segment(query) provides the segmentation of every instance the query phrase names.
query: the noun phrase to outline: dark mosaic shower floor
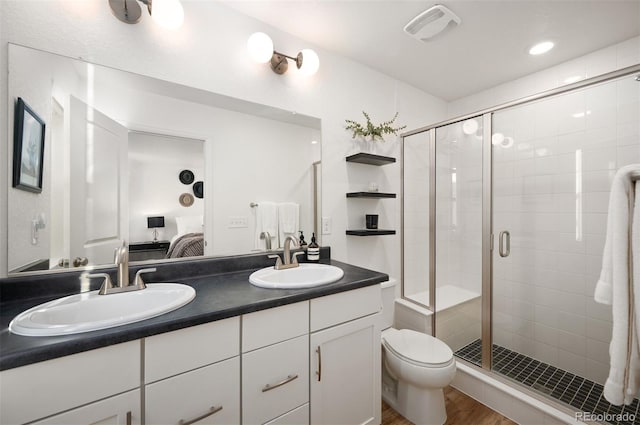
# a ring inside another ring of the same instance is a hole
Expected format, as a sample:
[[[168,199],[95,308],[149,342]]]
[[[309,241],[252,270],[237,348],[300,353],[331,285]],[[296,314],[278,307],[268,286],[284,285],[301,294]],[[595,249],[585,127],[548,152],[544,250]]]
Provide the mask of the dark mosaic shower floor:
[[[608,414],[612,416],[627,413],[636,419],[631,422],[608,421],[608,423],[623,425],[634,424],[640,425],[639,408],[638,398],[629,406],[614,406],[607,402],[602,395],[603,389],[602,385],[518,353],[494,344],[492,349],[493,357],[493,369],[502,375],[516,381],[553,398],[580,411],[596,414]],[[456,356],[479,366],[481,365],[481,340],[479,339],[454,352]]]

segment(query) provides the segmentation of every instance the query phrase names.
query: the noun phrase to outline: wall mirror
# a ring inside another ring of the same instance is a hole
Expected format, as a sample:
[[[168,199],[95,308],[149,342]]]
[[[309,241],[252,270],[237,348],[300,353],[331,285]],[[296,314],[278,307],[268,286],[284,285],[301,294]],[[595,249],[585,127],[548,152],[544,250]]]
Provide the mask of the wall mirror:
[[[9,44],[9,124],[13,127],[16,99],[21,98],[46,123],[42,192],[35,193],[10,187],[8,191],[8,274],[29,272],[40,273],[113,264],[113,251],[124,239],[130,244],[130,259],[151,262],[197,255],[213,256],[243,254],[266,249],[264,230],[269,230],[273,249],[279,246],[284,234],[304,231],[308,241],[316,228],[320,209],[320,120],[316,118],[29,48]],[[8,170],[13,170],[13,128],[9,129]],[[282,211],[287,223],[274,222],[273,211]]]

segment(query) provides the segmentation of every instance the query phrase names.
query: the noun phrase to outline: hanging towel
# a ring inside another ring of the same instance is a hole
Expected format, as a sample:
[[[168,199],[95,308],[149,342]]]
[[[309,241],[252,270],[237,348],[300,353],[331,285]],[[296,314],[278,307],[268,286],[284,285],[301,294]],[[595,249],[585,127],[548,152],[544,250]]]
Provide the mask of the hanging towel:
[[[638,391],[640,382],[640,357],[638,351],[638,329],[640,329],[640,279],[637,274],[640,269],[640,217],[640,197],[635,195],[640,189],[640,184],[632,182],[632,176],[640,173],[640,163],[620,168],[614,178],[610,194],[606,236],[601,274],[597,283],[594,297],[597,303],[612,305],[613,323],[612,337],[609,350],[610,356],[610,371],[604,390],[604,396],[613,405],[630,404]]]
[[[271,239],[271,248],[274,249],[278,248],[278,211],[277,204],[273,202],[260,201],[256,209],[256,221],[255,244],[255,248],[263,250],[266,249],[266,241],[261,238],[261,234],[267,231]]]
[[[291,202],[287,202],[278,204],[278,214],[279,236],[279,243],[281,247],[284,246],[284,241],[288,235],[293,235],[295,238],[299,229],[299,204]]]

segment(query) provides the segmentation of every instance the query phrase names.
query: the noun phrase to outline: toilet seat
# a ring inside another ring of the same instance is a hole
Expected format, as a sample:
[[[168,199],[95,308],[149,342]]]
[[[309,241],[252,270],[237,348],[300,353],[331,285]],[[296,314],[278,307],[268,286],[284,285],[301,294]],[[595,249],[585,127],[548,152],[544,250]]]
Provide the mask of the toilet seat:
[[[383,332],[382,338],[384,346],[395,355],[403,360],[420,367],[433,368],[445,367],[449,365],[453,362],[453,351],[442,341],[429,335],[406,329],[398,330],[390,329]]]

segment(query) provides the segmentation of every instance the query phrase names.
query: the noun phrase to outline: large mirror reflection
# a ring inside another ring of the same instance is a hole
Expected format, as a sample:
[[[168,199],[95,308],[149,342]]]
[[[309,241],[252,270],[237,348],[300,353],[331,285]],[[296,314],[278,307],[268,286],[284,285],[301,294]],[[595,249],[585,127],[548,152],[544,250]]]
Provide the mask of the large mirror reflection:
[[[303,231],[308,240],[316,228],[319,214],[320,138],[320,119],[299,114],[15,45],[9,45],[9,122],[14,124],[16,103],[19,97],[46,123],[41,193],[10,186],[8,196],[8,273],[60,270],[113,263],[113,249],[125,240],[129,243],[131,261],[153,261],[202,255],[209,256],[240,254],[282,246],[285,236]],[[14,129],[10,129],[8,166],[13,171]]]

